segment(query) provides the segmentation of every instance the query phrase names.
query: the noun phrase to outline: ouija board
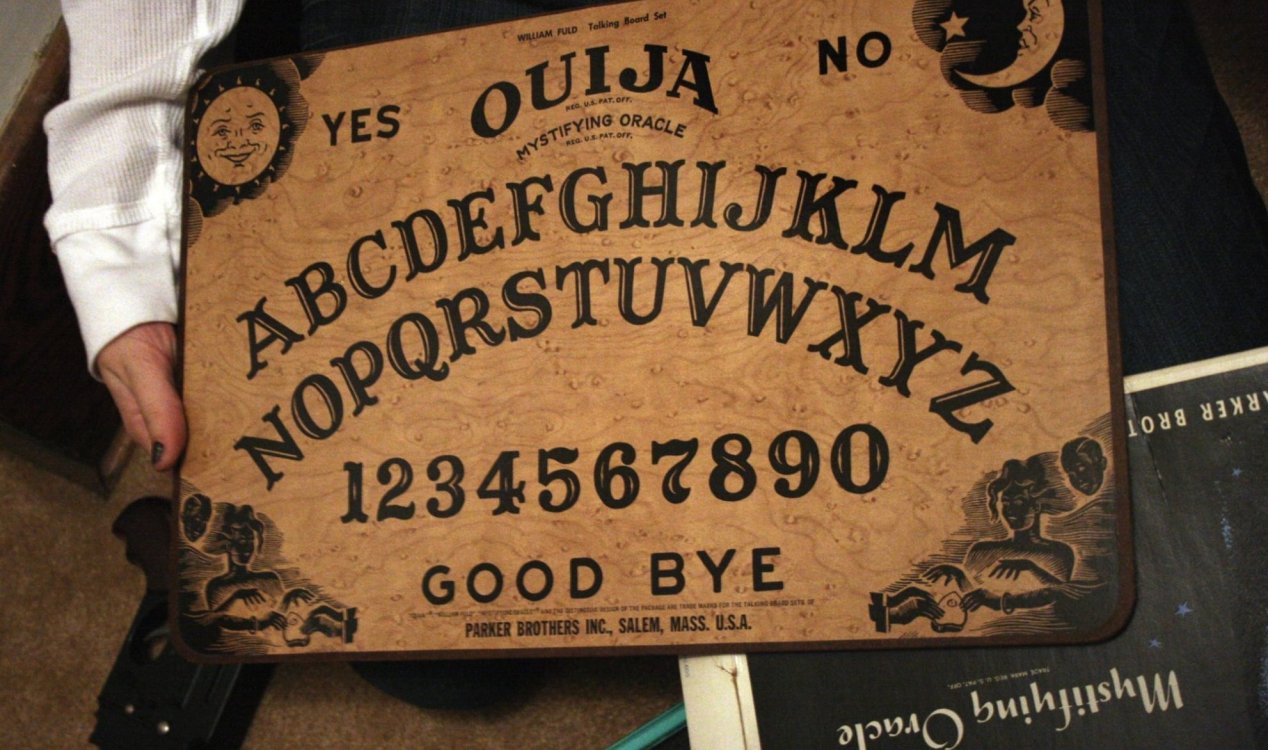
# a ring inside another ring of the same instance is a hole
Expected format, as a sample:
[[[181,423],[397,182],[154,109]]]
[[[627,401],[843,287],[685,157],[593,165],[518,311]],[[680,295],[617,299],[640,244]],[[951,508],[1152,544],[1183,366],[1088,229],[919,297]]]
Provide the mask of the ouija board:
[[[190,431],[175,517],[175,627],[187,651],[203,659],[475,655],[1078,642],[1109,636],[1130,613],[1132,582],[1096,15],[1077,0],[854,0],[850,2],[715,1],[621,3],[213,71],[194,88],[189,111],[181,369]]]

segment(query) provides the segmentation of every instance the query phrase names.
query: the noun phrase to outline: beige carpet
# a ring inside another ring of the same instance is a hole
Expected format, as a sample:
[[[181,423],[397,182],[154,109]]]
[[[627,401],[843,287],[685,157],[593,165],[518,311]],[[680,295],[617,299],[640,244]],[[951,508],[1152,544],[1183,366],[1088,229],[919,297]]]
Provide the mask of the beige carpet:
[[[0,748],[84,748],[95,721],[96,697],[126,633],[145,585],[140,571],[125,562],[122,544],[112,537],[109,529],[118,512],[136,496],[167,493],[168,479],[154,475],[138,456],[131,462],[119,487],[106,499],[39,469],[19,457],[0,452],[0,563],[3,567],[0,642]],[[640,659],[584,659],[544,662],[541,685],[516,703],[487,713],[424,712],[386,697],[359,680],[345,664],[312,664],[279,668],[247,740],[247,748],[602,748],[679,700],[676,669],[671,657]],[[1220,85],[1241,128],[1261,195],[1268,191],[1268,3],[1263,0],[1193,0],[1198,26]]]

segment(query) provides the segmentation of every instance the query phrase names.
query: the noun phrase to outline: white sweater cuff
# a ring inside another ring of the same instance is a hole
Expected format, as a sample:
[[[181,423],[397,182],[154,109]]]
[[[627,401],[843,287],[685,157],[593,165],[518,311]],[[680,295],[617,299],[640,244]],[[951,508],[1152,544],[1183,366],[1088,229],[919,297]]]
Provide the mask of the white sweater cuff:
[[[75,309],[87,351],[89,370],[96,374],[95,361],[102,348],[120,334],[140,324],[150,322],[176,322],[178,313],[174,261],[177,254],[172,249],[174,221],[166,217],[155,217],[128,225],[66,234],[55,242],[55,251]]]

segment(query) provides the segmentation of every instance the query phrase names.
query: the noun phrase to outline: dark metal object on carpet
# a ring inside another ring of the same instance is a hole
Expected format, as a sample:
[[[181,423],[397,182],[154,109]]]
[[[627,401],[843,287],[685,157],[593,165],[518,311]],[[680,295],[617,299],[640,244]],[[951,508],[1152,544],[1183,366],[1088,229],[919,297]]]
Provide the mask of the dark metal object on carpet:
[[[170,534],[170,501],[152,496],[134,501],[117,517],[112,531],[127,543],[126,558],[145,572],[147,588],[131,627],[98,699],[97,723],[89,742],[106,750],[192,749],[211,750],[241,746],[272,672],[273,665],[197,665],[180,657],[170,640],[167,622],[168,598],[166,569]]]

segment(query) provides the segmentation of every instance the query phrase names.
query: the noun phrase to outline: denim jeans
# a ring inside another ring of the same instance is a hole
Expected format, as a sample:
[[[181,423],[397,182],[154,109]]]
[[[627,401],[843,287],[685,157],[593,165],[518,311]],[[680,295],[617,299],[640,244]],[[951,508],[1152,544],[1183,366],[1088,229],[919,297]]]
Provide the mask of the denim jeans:
[[[1104,4],[1112,191],[1123,353],[1126,373],[1132,374],[1268,344],[1268,214],[1249,174],[1240,137],[1214,82],[1190,21],[1180,2],[1152,0],[1110,0]]]

